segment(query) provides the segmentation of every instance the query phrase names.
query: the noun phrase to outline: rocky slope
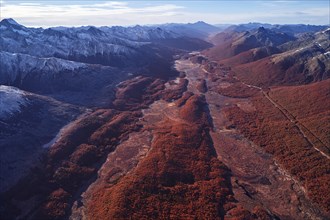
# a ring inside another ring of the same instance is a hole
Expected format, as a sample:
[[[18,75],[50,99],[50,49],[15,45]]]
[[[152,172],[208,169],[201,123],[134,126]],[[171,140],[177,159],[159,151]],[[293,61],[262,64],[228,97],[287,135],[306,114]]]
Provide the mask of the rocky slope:
[[[147,63],[154,53],[154,48],[161,44],[162,40],[183,41],[190,42],[191,48],[184,47],[183,49],[189,50],[194,49],[194,46],[199,49],[211,46],[202,40],[189,38],[184,35],[165,30],[158,27],[146,27],[138,26],[125,28],[123,27],[98,27],[89,26],[74,28],[59,27],[43,29],[41,28],[28,28],[19,24],[12,19],[3,19],[0,23],[1,36],[0,37],[0,50],[12,53],[20,53],[27,54],[38,57],[55,57],[75,61],[96,64],[125,67],[130,66],[139,66]],[[181,49],[179,42],[175,48]]]
[[[221,28],[208,24],[202,21],[199,21],[195,23],[181,24],[173,23],[161,25],[160,27],[166,30],[181,34],[181,35],[198,38],[202,39],[206,39],[211,35],[220,32]]]
[[[4,192],[17,183],[21,177],[27,174],[34,166],[40,162],[42,155],[46,152],[48,147],[52,145],[52,138],[56,136],[61,128],[86,110],[81,107],[59,102],[59,101],[46,97],[20,90],[14,87],[0,85],[0,131],[1,162],[0,171],[0,191]]]
[[[216,46],[205,51],[204,54],[214,61],[219,61],[223,64],[231,67],[239,78],[250,84],[261,86],[266,86],[282,84],[286,85],[291,84],[298,84],[314,82],[329,78],[329,30],[325,29],[322,31],[311,34],[300,35],[297,39],[293,37],[280,32],[263,28],[258,28],[257,30],[249,32],[229,33],[224,32],[214,37],[213,42],[218,43]]]
[[[257,29],[250,31],[236,33],[234,32],[227,32],[221,33],[213,37],[212,41],[217,45],[214,47],[209,49],[206,53],[210,58],[220,60],[218,59],[223,59],[232,57],[248,50],[261,47],[276,47],[284,43],[295,40],[295,38],[289,35],[279,32],[277,32],[261,27]]]
[[[239,66],[235,70],[245,81],[255,85],[266,85],[289,84],[298,84],[314,82],[326,79],[330,77],[329,54],[330,54],[329,49],[329,31],[323,31],[315,34],[312,38],[309,43],[303,46],[296,47],[292,49],[284,50],[284,52],[253,62]],[[289,45],[283,45],[282,50]]]
[[[237,32],[248,31],[256,29],[262,27],[276,31],[288,34],[293,36],[305,33],[312,33],[324,30],[325,29],[329,27],[326,25],[316,25],[296,24],[283,25],[273,24],[252,22],[251,22],[246,24],[232,25],[228,27],[223,31],[228,32]]]
[[[112,103],[108,99],[114,95],[113,87],[123,79],[127,78],[132,72],[128,70],[98,65],[94,65],[70,61],[53,57],[49,58],[41,58],[24,54],[4,52],[0,51],[0,57],[1,73],[0,84],[9,85],[31,92],[49,96],[68,103],[91,107],[96,106],[108,106]]]

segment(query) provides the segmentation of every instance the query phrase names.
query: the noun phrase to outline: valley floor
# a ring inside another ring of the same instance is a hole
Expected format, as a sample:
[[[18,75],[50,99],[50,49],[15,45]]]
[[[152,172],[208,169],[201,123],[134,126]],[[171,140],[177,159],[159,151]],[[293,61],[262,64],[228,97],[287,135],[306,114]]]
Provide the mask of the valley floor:
[[[186,166],[191,166],[190,161],[170,155],[174,153],[180,155],[180,144],[171,144],[171,149],[159,144],[160,130],[167,135],[173,135],[180,139],[183,134],[174,131],[167,127],[186,125],[192,127],[193,120],[188,120],[181,112],[191,97],[205,97],[205,106],[210,126],[209,132],[211,139],[210,149],[214,148],[218,161],[226,166],[229,170],[223,169],[224,179],[229,178],[228,181],[223,180],[221,190],[229,190],[223,195],[221,205],[224,212],[212,218],[240,219],[326,219],[325,215],[318,206],[307,198],[307,190],[300,180],[286,169],[286,164],[259,146],[241,132],[238,126],[234,126],[227,113],[230,108],[237,107],[243,111],[251,113],[256,112],[257,108],[251,97],[234,97],[222,94],[218,91],[235,85],[238,80],[229,75],[226,70],[215,73],[208,72],[203,66],[188,59],[176,60],[175,67],[184,77],[174,79],[165,84],[165,90],[176,90],[181,80],[188,80],[187,90],[181,99],[168,101],[158,100],[144,110],[140,122],[143,127],[143,132],[131,133],[128,139],[118,145],[115,151],[109,155],[107,160],[99,172],[98,178],[83,194],[80,207],[75,203],[72,212],[71,219],[106,216],[115,218],[119,216],[123,217],[128,210],[120,205],[107,212],[102,211],[108,198],[114,198],[113,203],[118,203],[117,198],[114,193],[122,193],[121,190],[130,190],[132,194],[123,194],[121,199],[136,200],[144,209],[145,214],[136,206],[131,206],[132,211],[131,216],[138,218],[152,215],[148,210],[155,212],[155,217],[162,218],[169,216],[174,219],[189,219],[197,216],[204,218],[205,214],[197,208],[193,211],[186,207],[187,210],[179,212],[182,201],[189,200],[189,196],[182,191],[182,185],[196,185],[197,180],[188,183],[173,174],[165,177],[175,182],[173,186],[166,186],[165,188],[175,187],[177,192],[181,193],[181,202],[174,200],[173,201],[157,197],[152,199],[163,209],[153,207],[144,197],[137,199],[134,195],[144,194],[144,191],[139,191],[140,185],[134,184],[130,177],[135,176],[136,180],[145,181],[144,174],[156,175],[154,180],[162,185],[161,177],[156,177],[164,172],[170,173],[177,169],[182,169],[175,172],[184,177],[186,175],[185,168],[175,164],[184,162]],[[268,93],[258,87],[239,82],[245,87],[254,89],[255,96],[266,98],[273,108],[278,110],[276,114],[283,114],[285,119],[294,124],[298,123],[292,120],[277,103],[270,98]],[[152,169],[144,166],[152,157],[156,160],[165,160],[165,167],[159,167],[161,162],[156,163],[155,171],[145,170],[141,175],[141,169]],[[309,139],[302,130],[298,127],[302,139],[306,139],[313,147],[316,152],[328,159],[328,155],[312,145]],[[191,160],[201,160],[189,150],[186,156]],[[153,193],[145,195],[149,200],[154,194],[163,194],[162,190],[158,189]],[[195,116],[194,107],[190,105],[187,115]],[[109,192],[105,198],[98,200],[100,192]],[[121,181],[126,184],[124,188],[116,186],[117,181]],[[170,142],[175,141],[168,137],[163,141]],[[154,157],[154,151],[164,152]],[[204,203],[209,205],[214,203],[203,199]],[[173,191],[169,191],[172,196],[177,195]],[[131,182],[132,186],[128,186],[126,181]],[[151,184],[144,186],[152,188]],[[192,139],[196,138],[188,135]]]
[[[139,76],[126,80],[118,86],[113,104],[113,109],[101,109],[89,111],[67,126],[54,142],[44,160],[43,165],[35,170],[1,198],[9,202],[3,207],[8,219],[22,218],[29,219],[210,219],[327,219],[329,196],[322,193],[328,189],[329,152],[324,140],[324,133],[318,133],[290,110],[282,103],[279,88],[267,90],[242,82],[227,68],[221,67],[210,73],[204,64],[193,62],[192,57],[200,54],[195,53],[189,57],[176,60],[175,67],[181,76],[168,81],[158,78]]]
[[[237,127],[233,126],[226,114],[226,110],[235,106],[246,112],[253,112],[257,110],[250,97],[243,98],[226,96],[219,93],[218,88],[226,88],[233,86],[234,82],[228,82],[230,77],[225,70],[215,76],[211,73],[205,70],[202,65],[192,63],[189,59],[177,61],[177,70],[185,72],[189,83],[188,90],[195,93],[199,93],[198,86],[201,81],[206,79],[207,91],[203,92],[206,98],[212,119],[213,125],[213,129],[211,133],[212,139],[219,159],[227,165],[233,174],[231,180],[234,196],[243,207],[251,211],[256,207],[260,206],[281,219],[322,219],[316,207],[311,204],[304,194],[305,189],[292,175],[283,168],[283,164],[278,164],[273,156],[244,136]],[[280,107],[259,87],[243,83],[245,87],[256,89],[267,98],[274,108]],[[329,156],[315,147],[314,149],[318,151],[329,160]],[[302,131],[302,135],[308,139]]]

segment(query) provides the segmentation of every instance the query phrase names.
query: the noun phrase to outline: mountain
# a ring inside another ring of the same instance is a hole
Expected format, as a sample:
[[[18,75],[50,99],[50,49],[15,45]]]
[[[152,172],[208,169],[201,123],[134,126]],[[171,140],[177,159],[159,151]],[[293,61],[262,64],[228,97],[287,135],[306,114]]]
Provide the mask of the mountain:
[[[58,133],[61,128],[81,114],[88,108],[110,107],[114,98],[116,86],[124,80],[137,75],[150,75],[154,77],[167,78],[176,72],[170,69],[173,55],[183,51],[182,47],[187,50],[203,49],[211,45],[201,40],[190,38],[156,27],[103,27],[99,28],[88,26],[75,28],[57,27],[44,29],[40,28],[28,28],[11,19],[3,19],[0,23],[1,34],[0,39],[0,88],[1,164],[1,193],[18,182],[20,178],[28,173],[33,166],[39,164],[46,150],[43,146],[51,141]]]
[[[58,133],[60,129],[86,110],[84,108],[60,102],[46,96],[42,96],[24,91],[13,87],[0,85],[0,98],[1,102],[0,111],[0,144],[1,150],[0,159],[1,163],[0,170],[0,181],[1,179],[0,190],[1,193],[7,190],[14,185],[34,167],[39,164],[46,149],[51,144],[48,144]]]
[[[0,51],[0,60],[2,69],[0,83],[5,84],[12,85],[16,83],[22,83],[14,85],[20,88],[28,76],[33,71],[45,74],[47,73],[48,77],[52,78],[52,79],[57,77],[55,75],[62,71],[74,71],[80,68],[87,68],[87,65],[83,63],[79,63],[65,60],[53,57],[47,58],[42,58],[31,56],[26,54],[3,52],[5,51]],[[38,75],[37,78],[41,78]]]
[[[24,54],[0,52],[1,78],[1,84],[14,86],[35,93],[46,95],[46,94],[64,102],[86,106],[108,106],[113,95],[112,87],[119,83],[122,79],[127,78],[131,72],[127,70],[120,70],[116,68],[105,66],[88,64],[75,62],[52,57],[50,58],[40,58]]]
[[[20,91],[21,90],[14,88],[16,87],[9,87],[1,85],[0,88],[1,97],[2,97],[1,101],[0,115],[0,119],[5,119],[9,117],[17,112],[20,112],[21,108],[27,105],[28,103],[27,99],[24,98],[24,92]]]
[[[329,25],[312,25],[298,24],[296,25],[274,25],[273,29],[275,29],[281,32],[286,33],[292,35],[294,35],[306,33],[310,33],[319,32],[327,28],[329,28]]]
[[[218,29],[216,26],[208,24],[202,21],[199,21],[195,23],[188,23],[186,26],[190,28],[198,30],[202,32],[210,33],[214,33],[218,31],[219,31],[219,27]]]
[[[329,30],[315,33],[313,37],[309,41],[299,40],[305,43],[303,46],[299,43],[288,43],[279,48],[283,49],[290,48],[281,53],[259,60],[258,61],[237,66],[236,69],[238,75],[248,82],[252,84],[261,86],[278,84],[282,84],[286,85],[291,84],[304,84],[324,80],[330,77],[330,67],[329,63],[330,53],[330,46],[329,44],[330,34]],[[288,46],[291,45],[299,45],[298,47]]]
[[[216,24],[213,26],[215,26],[221,29],[222,30],[223,30],[229,27],[230,26],[232,25],[228,24]]]
[[[0,23],[1,34],[0,39],[0,62],[1,68],[0,83],[17,87],[32,92],[45,95],[46,94],[65,102],[87,106],[105,106],[109,105],[113,92],[112,88],[123,79],[140,71],[145,74],[160,75],[167,67],[173,55],[181,51],[204,49],[211,45],[203,40],[188,37],[156,27],[137,26],[131,27],[99,27],[87,26],[74,28],[58,27],[45,29],[39,28],[27,28],[11,19],[3,19]]]
[[[117,26],[109,27],[103,26],[105,27],[100,27],[99,30],[103,31],[108,34],[114,36],[121,38],[124,38],[135,41],[150,41],[159,39],[176,38],[181,37],[183,36],[175,32],[167,31],[159,27],[152,27],[136,25],[137,26],[129,27],[125,27]]]
[[[217,33],[221,31],[221,28],[208,24],[202,21],[199,21],[195,23],[182,24],[172,23],[170,24],[160,25],[160,27],[165,29],[166,30],[177,33],[181,35],[197,38],[206,39],[209,35]]]
[[[278,46],[287,42],[297,39],[289,35],[261,27],[251,31],[238,32],[240,33],[234,32],[223,32],[218,34],[214,36],[210,41],[217,45],[206,52],[208,56],[213,57],[216,59],[222,59],[229,58],[254,48],[265,47],[274,48]],[[269,49],[272,51],[277,51],[274,49]]]
[[[204,54],[215,60],[219,60],[223,64],[231,66],[238,76],[242,79],[251,84],[259,86],[266,86],[282,84],[303,84],[326,79],[330,77],[329,72],[328,58],[329,46],[329,29],[325,29],[321,31],[312,33],[305,33],[296,37],[280,32],[276,29],[268,29],[261,27],[252,31],[234,32],[222,32],[213,37],[212,41],[217,45],[205,51]]]
[[[84,30],[70,28],[63,30],[58,30],[50,28],[44,30],[27,28],[17,29],[16,25],[7,26],[5,21],[1,21],[0,26],[2,32],[0,40],[0,50],[15,53],[23,53],[39,57],[55,57],[80,61],[86,60],[92,62],[93,58],[97,57],[101,58],[101,63],[106,63],[114,65],[116,61],[109,61],[114,60],[120,61],[121,57],[133,55],[137,54],[137,49],[144,44],[121,39],[102,33],[96,34],[90,31],[90,29]],[[106,54],[103,53],[107,50]]]
[[[293,36],[298,34],[307,33],[311,33],[320,31],[325,29],[330,26],[326,25],[315,25],[295,24],[287,24],[289,25],[283,24],[285,25],[274,24],[262,23],[252,22],[252,23],[233,25],[230,26],[223,31],[228,32],[237,32],[248,31],[262,27],[269,29],[271,29],[275,31],[285,33]]]
[[[222,125],[224,129],[218,132],[231,133],[231,135],[214,135],[214,141],[228,138],[238,130],[243,139],[250,141],[272,157],[285,171],[288,178],[300,184],[301,188],[313,207],[319,207],[320,220],[329,218],[330,208],[328,204],[330,197],[322,192],[329,191],[327,184],[330,180],[326,172],[330,169],[329,159],[330,155],[328,139],[329,126],[325,124],[329,117],[329,106],[327,100],[330,94],[329,45],[330,39],[328,26],[316,32],[313,28],[303,25],[301,29],[297,28],[294,32],[300,34],[284,33],[275,27],[254,29],[240,32],[226,31],[220,33],[213,38],[214,47],[192,55],[191,61],[201,66],[201,74],[206,79],[207,89],[213,91],[209,97],[209,106],[215,105],[213,123]],[[232,168],[234,177],[237,171],[237,180],[248,171],[238,168],[244,158],[252,157],[248,163],[253,163],[257,160],[255,156],[251,156],[246,148],[242,153],[242,157],[237,157],[238,151],[244,144],[234,144],[232,139],[225,143],[233,147],[222,151],[226,144],[221,144],[222,155],[229,154],[228,160],[223,157]],[[258,190],[245,177],[242,184],[252,198],[247,204],[251,205],[256,198],[253,194]],[[290,218],[317,218],[315,217],[293,217],[295,213],[289,213]],[[286,219],[278,211],[275,218]],[[195,69],[192,74],[195,79],[198,75]],[[215,97],[217,93],[221,95],[216,99]],[[287,200],[282,197],[281,202]],[[224,125],[227,120],[229,125]],[[258,165],[254,166],[256,170]]]
[[[263,23],[251,22],[246,24],[232,25],[230,26],[225,29],[224,32],[240,32],[253,30],[258,28],[263,27],[269,29],[273,27],[274,25],[266,23]]]
[[[229,66],[235,66],[235,65],[248,63],[259,60],[263,58],[268,57],[275,54],[281,53],[281,50],[277,47],[267,46],[264,46],[260,47],[254,48],[238,54],[232,57],[231,57],[221,60],[221,64],[222,63]]]
[[[174,42],[177,40],[181,42],[184,41],[190,42],[189,47],[180,48],[180,43],[175,43],[176,49],[193,50],[199,48],[204,48],[211,45],[201,40],[189,38],[175,33],[164,30],[158,27],[146,27],[138,26],[126,28],[120,27],[104,27],[98,28],[90,26],[77,28],[62,28],[64,27],[41,29],[27,28],[18,24],[14,21],[5,19],[0,22],[0,28],[2,33],[0,39],[0,50],[15,53],[20,53],[32,55],[38,57],[55,57],[74,61],[122,67],[146,64],[152,54],[155,47],[163,46],[161,41],[169,39]]]

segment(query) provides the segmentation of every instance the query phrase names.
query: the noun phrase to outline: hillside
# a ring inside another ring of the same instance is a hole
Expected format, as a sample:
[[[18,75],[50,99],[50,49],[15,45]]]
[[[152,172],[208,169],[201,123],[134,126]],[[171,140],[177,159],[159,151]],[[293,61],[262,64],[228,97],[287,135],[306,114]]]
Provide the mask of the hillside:
[[[279,32],[277,32],[261,27],[255,30],[243,32],[226,32],[215,35],[211,41],[217,45],[204,53],[211,58],[215,60],[221,60],[227,58],[229,58],[254,48],[265,47],[265,46],[270,47],[276,47],[284,43],[295,40],[295,38],[286,34]]]

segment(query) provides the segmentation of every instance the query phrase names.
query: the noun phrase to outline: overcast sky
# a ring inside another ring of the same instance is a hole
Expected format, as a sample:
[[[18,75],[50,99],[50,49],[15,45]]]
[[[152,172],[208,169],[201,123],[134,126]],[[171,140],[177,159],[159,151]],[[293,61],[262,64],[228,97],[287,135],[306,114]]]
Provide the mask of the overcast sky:
[[[92,1],[86,0],[75,1],[63,0],[0,0],[1,4],[1,19],[6,18],[13,18],[20,23],[27,26],[41,27],[58,26],[78,26],[87,25],[102,26],[146,24],[174,23],[184,23],[200,21],[201,20],[213,24],[232,24],[254,22],[258,22],[278,24],[295,24],[299,23],[312,24],[330,24],[329,11],[330,4],[328,0],[323,0],[319,1],[313,0],[306,1],[283,0],[268,0],[250,1],[240,0],[224,1],[220,0],[208,1],[178,1],[174,0],[168,1],[159,1],[155,0],[145,1],[106,1],[96,0]]]

